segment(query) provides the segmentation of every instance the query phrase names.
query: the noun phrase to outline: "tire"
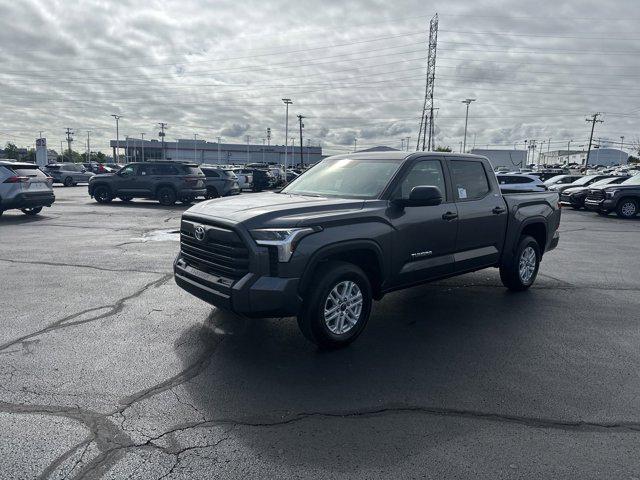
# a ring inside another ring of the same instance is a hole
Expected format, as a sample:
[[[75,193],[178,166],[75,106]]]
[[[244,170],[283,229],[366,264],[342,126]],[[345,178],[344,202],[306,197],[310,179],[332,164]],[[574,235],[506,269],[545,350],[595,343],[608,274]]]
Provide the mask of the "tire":
[[[208,187],[205,196],[206,200],[207,199],[219,198],[220,195],[218,194],[217,189],[216,189],[212,187]]]
[[[314,286],[308,293],[298,319],[299,328],[307,339],[324,349],[333,349],[343,347],[354,341],[364,329],[371,313],[372,303],[372,292],[370,282],[365,273],[357,266],[350,263],[338,261],[331,261],[321,267],[314,275],[315,281]],[[329,315],[329,321],[325,321],[325,311],[334,309],[335,318],[331,318],[333,314]],[[350,293],[353,297],[350,303],[341,303]],[[337,303],[332,298],[344,294]],[[360,296],[361,302],[357,302]],[[349,308],[350,304],[354,307]]]
[[[176,194],[174,190],[170,187],[161,187],[157,192],[157,197],[160,204],[164,206],[171,206],[175,204],[176,200]]]
[[[111,191],[108,187],[103,185],[98,185],[94,190],[93,195],[96,201],[103,204],[109,203],[113,200],[113,196]]]
[[[638,212],[638,203],[635,199],[629,198],[624,198],[619,201],[616,210],[617,215],[621,218],[629,219],[635,217]]]
[[[122,202],[127,203],[131,202],[133,197],[127,196],[120,196],[119,198]]]
[[[74,185],[74,183],[72,177],[66,177],[63,182],[63,185],[66,187],[70,187]]]
[[[21,211],[25,214],[30,216],[34,216],[40,213],[43,207],[39,206],[41,207],[36,207],[21,209]]]
[[[532,236],[521,236],[514,258],[510,261],[500,266],[500,274],[501,280],[504,286],[513,291],[523,291],[528,289],[535,281],[539,268],[541,258],[540,247]]]

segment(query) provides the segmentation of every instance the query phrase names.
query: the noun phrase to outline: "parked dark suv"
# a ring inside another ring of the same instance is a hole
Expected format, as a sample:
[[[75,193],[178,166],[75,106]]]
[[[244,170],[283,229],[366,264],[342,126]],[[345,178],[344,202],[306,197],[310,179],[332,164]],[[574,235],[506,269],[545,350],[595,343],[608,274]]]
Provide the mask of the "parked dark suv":
[[[611,212],[615,211],[620,218],[633,218],[640,212],[640,175],[635,175],[616,185],[608,185],[590,188],[585,201],[585,207],[590,210],[594,210],[603,215],[607,215]]]
[[[162,205],[169,206],[174,204],[178,200],[184,203],[191,203],[195,198],[207,194],[204,184],[205,176],[196,164],[190,164],[174,162],[141,162],[127,164],[115,173],[99,174],[92,177],[89,183],[89,194],[100,203],[110,203],[116,196],[126,203],[134,198],[142,198],[157,199]]]

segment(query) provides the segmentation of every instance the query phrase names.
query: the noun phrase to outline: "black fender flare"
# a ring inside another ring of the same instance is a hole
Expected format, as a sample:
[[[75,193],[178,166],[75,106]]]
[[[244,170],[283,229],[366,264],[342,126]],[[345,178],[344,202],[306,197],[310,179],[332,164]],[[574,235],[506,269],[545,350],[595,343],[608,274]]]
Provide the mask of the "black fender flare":
[[[330,256],[356,250],[369,250],[375,255],[381,275],[381,279],[385,279],[388,273],[388,268],[384,261],[384,257],[382,249],[378,243],[369,239],[352,239],[338,242],[325,246],[313,253],[306,266],[299,282],[299,291],[304,292],[312,279],[313,273],[320,263]]]

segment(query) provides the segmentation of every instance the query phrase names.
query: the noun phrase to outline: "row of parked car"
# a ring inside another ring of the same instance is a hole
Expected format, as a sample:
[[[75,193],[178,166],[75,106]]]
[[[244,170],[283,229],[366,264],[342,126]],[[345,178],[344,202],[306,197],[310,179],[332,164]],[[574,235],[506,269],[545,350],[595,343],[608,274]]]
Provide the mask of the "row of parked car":
[[[509,173],[501,174],[496,174],[502,193],[554,191],[560,195],[560,204],[576,209],[584,208],[596,211],[605,215],[615,211],[621,218],[630,218],[636,216],[640,209],[640,174],[631,175],[627,174],[597,173],[588,175],[570,174],[555,175],[543,182],[539,175],[531,174]]]

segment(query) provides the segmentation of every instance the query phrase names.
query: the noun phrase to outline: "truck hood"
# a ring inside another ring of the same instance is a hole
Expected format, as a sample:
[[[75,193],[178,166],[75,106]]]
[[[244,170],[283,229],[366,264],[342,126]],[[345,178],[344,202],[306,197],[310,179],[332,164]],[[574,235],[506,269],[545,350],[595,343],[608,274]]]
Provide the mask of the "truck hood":
[[[599,190],[603,191],[610,190],[617,190],[636,189],[640,189],[640,185],[633,185],[629,184],[625,185],[619,184],[615,184],[617,185],[607,185],[596,187],[590,188],[593,190]]]
[[[210,200],[196,204],[185,212],[186,217],[191,214],[203,217],[208,217],[214,220],[218,218],[239,223],[244,223],[249,229],[256,226],[265,227],[275,227],[317,224],[317,220],[322,219],[322,223],[360,211],[363,207],[363,200],[284,194],[269,192],[254,194],[247,194]]]
[[[91,178],[91,180],[95,180],[103,178],[108,178],[116,176],[116,174],[114,173],[101,173],[97,174],[94,174]]]

